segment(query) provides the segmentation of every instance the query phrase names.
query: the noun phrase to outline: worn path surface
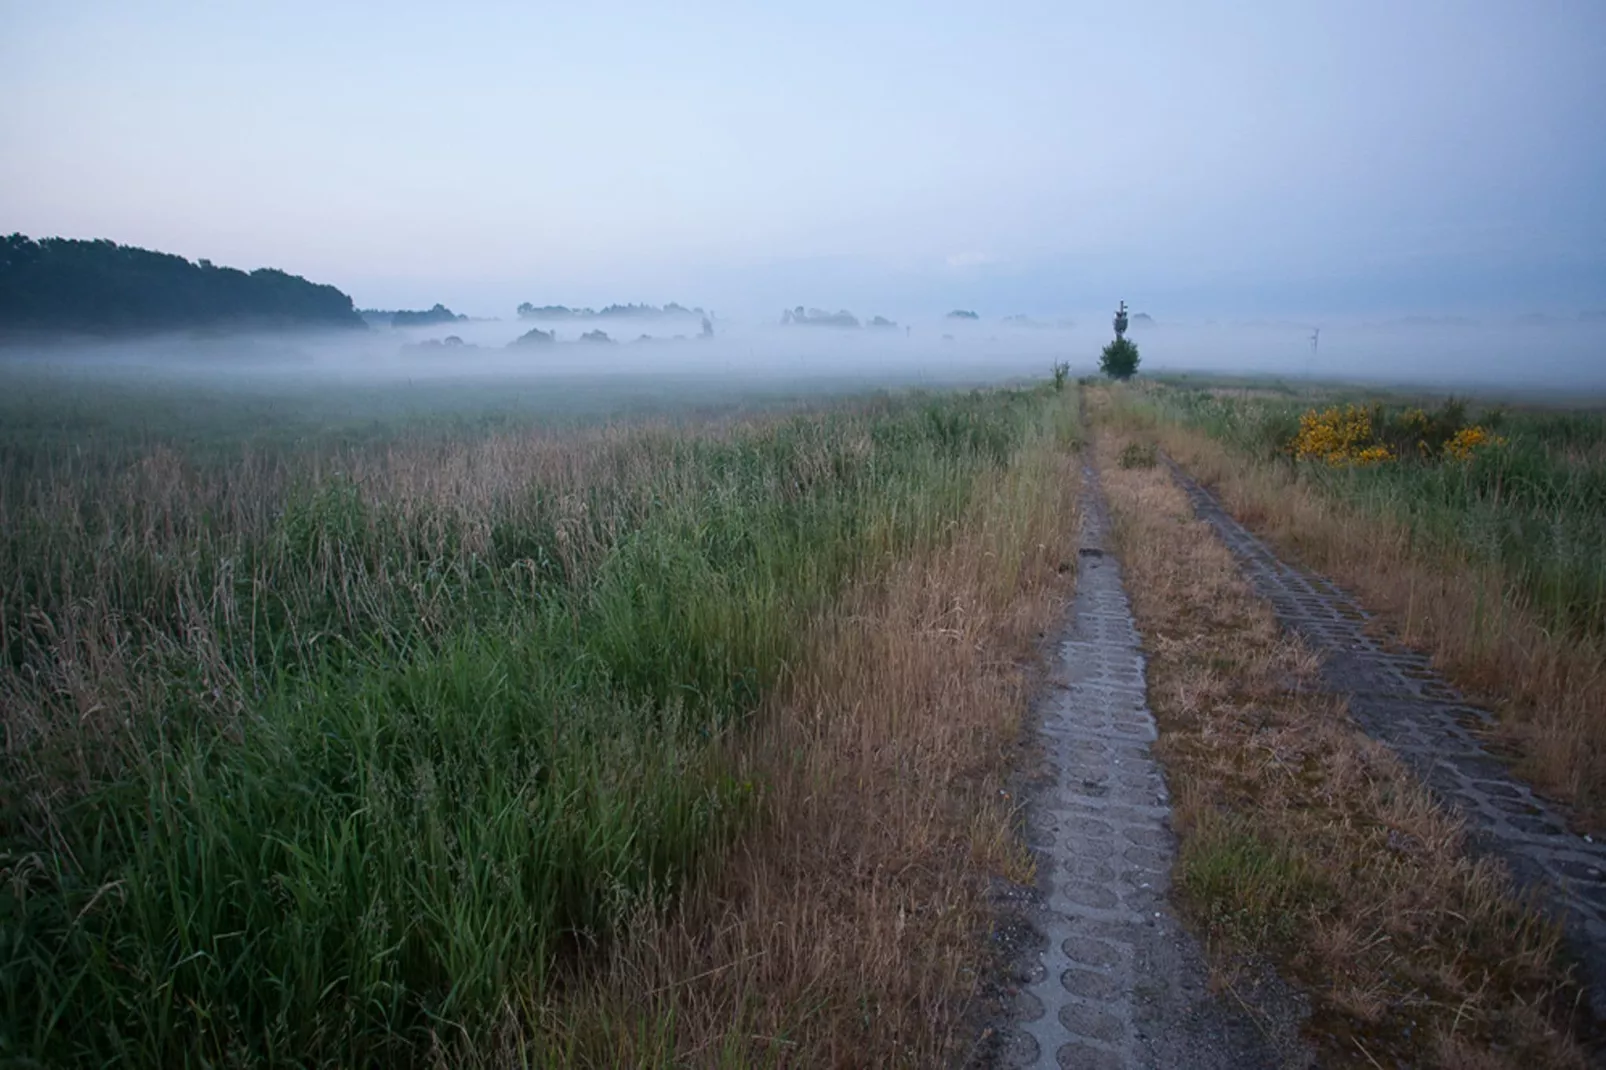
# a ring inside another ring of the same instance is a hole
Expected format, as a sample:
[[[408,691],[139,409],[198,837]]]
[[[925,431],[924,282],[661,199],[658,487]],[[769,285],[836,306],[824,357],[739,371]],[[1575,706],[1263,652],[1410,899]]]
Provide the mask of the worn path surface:
[[[999,1062],[1016,1067],[1120,1068],[1167,1067],[1254,1069],[1303,1062],[1297,1038],[1298,1010],[1256,1020],[1235,1003],[1231,1011],[1206,988],[1207,971],[1197,947],[1172,915],[1165,898],[1174,851],[1167,787],[1149,748],[1157,733],[1146,703],[1144,663],[1116,559],[1105,554],[1106,518],[1096,472],[1088,467],[1073,628],[1058,652],[1062,685],[1043,708],[1041,734],[1052,773],[1031,810],[1030,831],[1038,862],[1040,900],[1027,914],[1037,938],[1020,963],[1014,1020],[1000,1043]]]
[[[1223,508],[1215,496],[1172,463],[1172,471],[1191,499],[1198,516],[1211,524],[1240,562],[1256,592],[1271,602],[1282,625],[1299,634],[1323,656],[1323,680],[1328,689],[1346,696],[1352,716],[1365,732],[1394,749],[1441,800],[1465,815],[1473,847],[1502,857],[1523,887],[1537,889],[1566,924],[1571,945],[1584,965],[1595,1018],[1606,1019],[1606,845],[1569,832],[1564,819],[1483,748],[1476,730],[1493,722],[1490,713],[1467,702],[1432,669],[1426,656],[1391,650],[1365,630],[1370,615],[1337,586],[1314,574],[1289,566]]]

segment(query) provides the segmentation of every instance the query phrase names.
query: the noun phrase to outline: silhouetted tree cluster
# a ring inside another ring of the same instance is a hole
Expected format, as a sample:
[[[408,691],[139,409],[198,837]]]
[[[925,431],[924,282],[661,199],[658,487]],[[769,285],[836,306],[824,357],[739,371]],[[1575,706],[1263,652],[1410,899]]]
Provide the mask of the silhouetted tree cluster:
[[[465,321],[469,318],[465,315],[456,314],[442,304],[436,303],[432,308],[422,311],[399,310],[391,314],[391,325],[397,327],[411,327]]]
[[[814,308],[805,309],[802,305],[794,309],[783,312],[782,323],[786,325],[817,326],[855,329],[860,327],[860,321],[850,312],[843,310],[833,314]]]
[[[276,326],[365,327],[348,294],[269,267],[247,272],[103,240],[39,239],[13,234],[0,240],[0,328],[97,332],[215,326]]]
[[[699,318],[706,315],[701,307],[689,309],[675,302],[671,302],[660,308],[649,304],[612,304],[599,311],[588,308],[572,308],[560,305],[536,306],[526,301],[517,307],[517,313],[522,318],[548,320],[627,319],[655,319],[680,317]]]
[[[555,342],[555,333],[550,331],[544,331],[539,328],[534,328],[509,343],[509,347],[545,344]]]
[[[947,314],[947,318],[952,319],[979,320],[979,315],[975,311],[955,309]]]

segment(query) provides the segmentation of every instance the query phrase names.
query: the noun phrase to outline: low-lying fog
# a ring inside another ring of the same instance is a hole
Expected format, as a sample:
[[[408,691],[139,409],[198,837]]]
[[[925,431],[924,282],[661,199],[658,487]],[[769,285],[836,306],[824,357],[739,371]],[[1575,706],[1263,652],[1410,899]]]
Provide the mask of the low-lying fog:
[[[776,318],[714,319],[712,337],[700,337],[698,319],[543,322],[519,319],[462,321],[425,327],[319,333],[174,335],[136,340],[16,345],[0,349],[0,361],[208,383],[361,382],[455,378],[693,374],[744,380],[849,379],[888,385],[988,382],[1045,376],[1054,362],[1067,361],[1074,375],[1094,373],[1100,349],[1113,336],[1108,312],[1030,321],[935,319],[856,329],[784,325]],[[1146,373],[1200,372],[1417,385],[1447,391],[1506,391],[1598,399],[1606,396],[1606,319],[1582,317],[1483,324],[1444,321],[1322,325],[1317,346],[1307,324],[1137,323],[1130,329]],[[557,333],[553,342],[510,344],[535,327]],[[611,341],[581,341],[583,332],[608,332]]]

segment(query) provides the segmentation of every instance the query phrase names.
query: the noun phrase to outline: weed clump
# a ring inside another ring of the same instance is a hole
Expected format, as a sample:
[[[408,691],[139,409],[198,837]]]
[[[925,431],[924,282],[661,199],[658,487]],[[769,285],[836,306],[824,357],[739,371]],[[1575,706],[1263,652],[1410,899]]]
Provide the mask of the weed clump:
[[[1157,447],[1152,443],[1146,443],[1134,441],[1129,443],[1124,447],[1119,455],[1118,460],[1120,467],[1125,469],[1142,468],[1153,468],[1157,462]]]

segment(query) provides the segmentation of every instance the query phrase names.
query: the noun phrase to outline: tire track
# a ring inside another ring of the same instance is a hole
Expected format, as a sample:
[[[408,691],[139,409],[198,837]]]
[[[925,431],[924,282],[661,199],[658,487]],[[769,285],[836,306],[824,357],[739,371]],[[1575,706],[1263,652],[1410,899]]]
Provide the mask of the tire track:
[[[1482,747],[1478,732],[1493,723],[1492,714],[1467,701],[1433,669],[1427,656],[1391,650],[1365,630],[1371,615],[1344,591],[1323,577],[1289,565],[1226,511],[1217,498],[1168,458],[1171,471],[1192,502],[1197,516],[1209,523],[1236,557],[1255,591],[1271,603],[1282,626],[1300,635],[1323,656],[1322,677],[1328,690],[1346,696],[1352,717],[1367,734],[1392,748],[1441,801],[1464,815],[1473,849],[1494,854],[1507,864],[1520,887],[1535,892],[1565,926],[1570,947],[1582,963],[1594,1018],[1606,1021],[1606,845],[1571,832],[1559,811],[1510,774],[1505,764]]]
[[[1283,1064],[1260,1028],[1240,1007],[1230,1010],[1207,989],[1208,971],[1198,947],[1174,917],[1165,898],[1175,851],[1169,795],[1162,771],[1149,751],[1157,731],[1146,702],[1145,664],[1118,563],[1106,550],[1107,516],[1096,469],[1084,467],[1083,527],[1072,628],[1059,649],[1062,687],[1042,708],[1041,742],[1055,773],[1030,810],[1031,835],[1038,862],[1040,898],[1025,917],[1039,948],[1020,963],[1013,1021],[1001,1039],[998,1061],[1011,1067],[1122,1068],[1186,1066],[1246,1070]]]

